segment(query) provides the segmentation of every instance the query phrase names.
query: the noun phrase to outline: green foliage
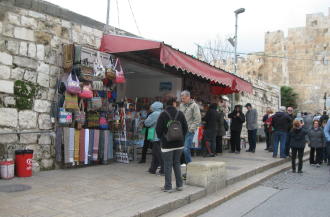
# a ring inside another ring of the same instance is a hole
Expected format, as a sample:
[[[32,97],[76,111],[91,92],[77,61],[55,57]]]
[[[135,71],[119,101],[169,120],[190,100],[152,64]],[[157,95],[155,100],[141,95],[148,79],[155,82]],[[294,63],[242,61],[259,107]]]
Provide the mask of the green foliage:
[[[14,82],[14,94],[16,101],[16,106],[18,110],[32,109],[33,104],[33,100],[37,93],[40,87],[38,85],[31,83],[33,82],[29,82],[18,80]]]
[[[298,94],[294,91],[292,87],[286,86],[282,86],[281,89],[281,105],[283,106],[290,107],[288,106],[295,108],[293,109],[297,108],[297,102]]]

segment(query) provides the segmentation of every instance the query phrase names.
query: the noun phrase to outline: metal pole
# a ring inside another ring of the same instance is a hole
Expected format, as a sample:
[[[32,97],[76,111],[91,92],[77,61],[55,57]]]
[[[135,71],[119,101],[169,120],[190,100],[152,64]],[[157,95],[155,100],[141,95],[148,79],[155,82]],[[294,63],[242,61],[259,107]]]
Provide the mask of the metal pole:
[[[234,74],[237,74],[237,29],[238,25],[237,24],[238,15],[239,14],[235,13],[235,31],[234,50]],[[231,110],[233,111],[235,103],[235,93],[233,93],[232,96]]]
[[[107,14],[105,30],[104,32],[107,33],[109,33],[110,27],[109,29],[110,15],[110,0],[108,0],[107,3]]]

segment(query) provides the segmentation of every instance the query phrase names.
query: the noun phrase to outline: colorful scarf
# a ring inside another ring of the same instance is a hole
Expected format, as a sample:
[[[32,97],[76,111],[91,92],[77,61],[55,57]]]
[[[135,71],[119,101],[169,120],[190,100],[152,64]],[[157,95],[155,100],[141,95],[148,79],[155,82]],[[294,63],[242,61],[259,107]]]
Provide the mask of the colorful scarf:
[[[74,134],[74,160],[75,162],[79,162],[79,146],[80,140],[79,142],[80,138],[80,131],[75,129]]]
[[[93,154],[94,138],[94,132],[95,130],[90,129],[89,132],[89,143],[88,158],[88,163],[91,164],[93,159]]]
[[[100,132],[99,141],[99,145],[98,154],[100,162],[102,162],[104,158],[104,148],[105,144],[104,141],[105,143],[104,137],[105,131],[103,130],[98,131]]]
[[[113,133],[109,131],[108,147],[108,160],[111,159],[113,159]]]
[[[84,155],[85,153],[84,160],[84,164],[88,164],[88,160],[89,144],[89,129],[85,129],[85,151]]]
[[[62,153],[63,149],[62,151],[63,137],[63,128],[59,127],[56,128],[56,129],[55,150],[56,156],[56,160],[57,162],[61,162],[62,160]]]
[[[72,163],[74,162],[74,142],[75,132],[74,134],[75,129],[73,128],[69,128],[69,143],[68,152],[69,158],[69,162]]]
[[[98,159],[99,142],[100,135],[100,131],[98,130],[94,130],[94,138],[93,153],[93,161],[97,161]]]
[[[108,160],[108,152],[109,136],[109,132],[111,132],[107,130],[105,131],[104,132],[104,152],[103,159],[103,163],[106,164]]]
[[[83,129],[80,130],[79,146],[79,160],[80,162],[84,162],[85,156],[85,130]]]

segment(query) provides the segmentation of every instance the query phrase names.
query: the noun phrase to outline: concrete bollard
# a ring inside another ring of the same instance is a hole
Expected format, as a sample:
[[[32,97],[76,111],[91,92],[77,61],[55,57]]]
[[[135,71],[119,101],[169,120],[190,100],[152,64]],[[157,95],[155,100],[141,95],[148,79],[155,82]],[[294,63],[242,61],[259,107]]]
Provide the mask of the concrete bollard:
[[[201,161],[199,162],[192,162],[188,164],[187,171],[187,177],[186,184],[194,186],[203,187],[206,189],[207,193],[213,193],[219,190],[224,188],[226,184],[226,169],[225,165],[227,165],[223,162],[207,161]]]

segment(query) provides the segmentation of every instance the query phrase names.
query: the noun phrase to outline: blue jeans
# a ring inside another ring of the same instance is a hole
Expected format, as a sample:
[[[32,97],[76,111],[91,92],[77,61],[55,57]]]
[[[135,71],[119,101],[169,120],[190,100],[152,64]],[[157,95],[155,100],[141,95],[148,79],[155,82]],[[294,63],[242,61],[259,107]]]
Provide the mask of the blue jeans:
[[[274,145],[273,156],[277,156],[278,150],[278,146],[280,142],[280,157],[285,158],[286,156],[285,152],[285,148],[287,133],[282,131],[275,131],[274,134]]]
[[[257,131],[257,129],[253,130],[248,130],[248,137],[249,147],[249,151],[255,151],[256,147]]]
[[[176,187],[182,187],[183,185],[182,177],[181,175],[181,171],[180,158],[182,153],[182,149],[179,149],[177,150],[167,152],[163,152],[162,154],[164,162],[165,186],[164,184],[164,188],[167,190],[173,189],[172,188],[172,168],[173,168],[176,181]]]
[[[185,137],[183,153],[184,153],[185,160],[187,164],[191,162],[192,161],[191,156],[191,152],[190,150],[192,146],[192,142],[194,135],[194,133],[188,132]]]

